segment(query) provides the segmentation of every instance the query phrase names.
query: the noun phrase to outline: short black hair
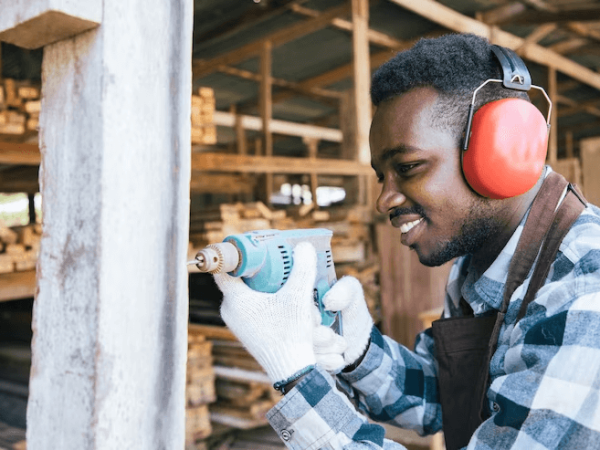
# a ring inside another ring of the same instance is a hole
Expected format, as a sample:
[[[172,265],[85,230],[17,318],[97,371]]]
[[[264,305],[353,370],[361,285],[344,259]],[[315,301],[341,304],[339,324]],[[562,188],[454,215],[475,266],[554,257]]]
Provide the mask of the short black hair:
[[[416,87],[433,87],[440,95],[438,102],[439,117],[435,120],[437,125],[453,128],[457,137],[462,136],[468,115],[468,109],[474,90],[488,79],[502,79],[502,69],[491,49],[489,41],[473,34],[449,34],[434,38],[422,38],[410,49],[399,53],[377,69],[372,77],[371,96],[372,103],[377,106],[384,101],[401,95]],[[529,101],[529,97],[524,92],[504,88],[500,83],[490,83],[481,90],[476,99],[476,108],[491,101],[506,98],[521,98]]]

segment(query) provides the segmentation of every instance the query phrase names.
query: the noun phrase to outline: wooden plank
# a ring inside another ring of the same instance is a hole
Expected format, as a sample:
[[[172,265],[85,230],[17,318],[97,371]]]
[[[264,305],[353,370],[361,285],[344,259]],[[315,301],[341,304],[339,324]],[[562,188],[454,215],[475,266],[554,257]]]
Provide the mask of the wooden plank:
[[[273,85],[294,91],[301,94],[312,97],[315,97],[320,100],[324,98],[338,100],[343,96],[343,93],[316,87],[310,88],[303,88],[299,83],[277,78],[271,77],[272,86]],[[262,78],[261,75],[250,71],[229,66],[220,66],[218,69],[220,72],[235,76],[260,83]]]
[[[373,170],[370,165],[362,164],[354,161],[320,158],[313,161],[306,158],[300,158],[273,156],[274,157],[229,154],[221,153],[192,153],[192,170],[201,171],[257,173],[301,174],[310,173],[337,175],[349,175],[372,174]]]
[[[317,155],[319,140],[312,138],[304,138],[303,141],[307,147],[308,151],[308,156],[313,162],[317,159]],[[316,205],[317,203],[317,195],[318,179],[318,175],[314,172],[310,172],[310,186],[312,197],[313,204]]]
[[[270,129],[272,133],[292,136],[307,137],[311,137],[332,142],[342,142],[342,132],[337,129],[323,127],[312,125],[291,122],[273,119],[270,124]],[[246,130],[261,131],[263,127],[261,118],[256,116],[240,115],[242,127]],[[219,126],[234,127],[236,119],[234,114],[222,111],[215,111],[214,116],[214,123]]]
[[[261,76],[259,104],[260,114],[262,121],[262,130],[264,150],[263,154],[269,157],[273,155],[273,138],[271,130],[272,110],[272,85],[271,81],[272,71],[272,45],[271,41],[267,40],[263,42],[260,57],[260,64]],[[272,173],[265,173],[265,180],[263,198],[265,203],[269,205],[273,189],[273,178]]]
[[[245,131],[242,124],[241,119],[237,114],[235,117],[235,126],[234,126],[236,137],[236,145],[238,154],[243,155],[247,155],[247,142],[246,138]]]
[[[536,43],[540,41],[545,37],[552,32],[557,28],[557,24],[546,24],[536,27],[524,40],[523,45],[526,45]]]
[[[237,341],[237,339],[233,333],[226,327],[210,325],[203,325],[199,324],[189,323],[188,326],[188,333],[198,334],[202,335],[209,339],[219,339]]]
[[[569,130],[570,131],[566,131],[565,136],[565,142],[566,154],[567,158],[572,158],[574,155],[574,153],[573,132]]]
[[[548,48],[555,52],[560,54],[564,54],[571,53],[580,48],[590,43],[589,39],[583,38],[572,38],[557,43],[552,45]]]
[[[273,384],[267,374],[262,371],[253,371],[230,367],[220,366],[215,365],[213,368],[217,377],[239,382],[256,382],[270,387]]]
[[[354,111],[356,115],[356,127],[357,159],[360,163],[369,164],[370,160],[369,131],[371,122],[370,93],[371,71],[369,55],[369,42],[367,33],[368,29],[369,11],[369,5],[368,0],[352,0],[353,40],[353,56],[354,92],[355,106]]]
[[[368,39],[370,43],[383,47],[393,49],[398,49],[404,46],[404,42],[386,34],[375,30],[369,29],[367,32]],[[322,14],[320,11],[314,10],[298,4],[293,4],[289,8],[296,13],[311,17],[318,17]],[[353,28],[353,23],[349,21],[339,18],[333,18],[330,23],[334,27],[343,30],[352,32]]]
[[[576,10],[562,10],[554,12],[548,11],[524,11],[523,13],[508,19],[510,23],[525,24],[529,25],[533,24],[552,23],[563,24],[569,22],[587,22],[600,20],[600,8],[596,7],[583,8]],[[507,23],[507,19],[497,22],[497,24],[502,24]]]
[[[14,167],[6,168],[0,172],[0,192],[16,192],[35,193],[39,192],[39,185],[38,180],[39,170],[38,166],[16,166]]]
[[[524,12],[527,8],[523,3],[519,2],[511,2],[492,9],[485,11],[479,15],[478,19],[487,24],[495,24],[507,21],[516,16]]]
[[[598,175],[598,167],[600,167],[600,137],[580,139],[580,151],[582,167],[584,194],[587,200],[594,205],[600,205],[600,178]]]
[[[270,41],[273,47],[279,46],[326,27],[332,19],[338,16],[346,14],[349,10],[349,5],[345,3],[329,9],[324,12],[320,16],[276,31],[260,40],[252,42],[230,52],[207,61],[197,60],[193,61],[193,72],[195,78],[201,77],[218,70],[218,67],[224,65],[235,65],[243,61],[248,58],[260,54],[264,41]]]
[[[255,185],[256,181],[248,176],[231,174],[199,173],[192,173],[190,185],[190,191],[196,194],[202,193],[223,194],[231,194],[252,193]]]
[[[302,81],[298,84],[305,89],[317,87],[327,86],[351,77],[354,69],[354,64],[351,62],[311,78]],[[420,38],[407,41],[401,41],[402,45],[394,49],[396,51],[386,50],[375,53],[370,56],[370,65],[371,69],[375,69],[393,57],[397,52],[411,48]],[[276,103],[283,101],[294,95],[286,91],[273,96],[273,102]],[[438,30],[424,35],[421,37],[436,37],[444,34],[444,31]]]
[[[0,142],[0,164],[15,165],[39,165],[41,161],[41,157],[38,145],[37,144]]]
[[[574,61],[536,44],[528,44],[523,47],[524,39],[502,30],[485,24],[470,17],[464,15],[434,0],[421,0],[417,2],[410,0],[389,0],[394,3],[427,19],[456,32],[465,33],[473,33],[489,39],[494,43],[514,50],[522,47],[521,52],[523,57],[542,65],[553,67],[557,70],[595,88],[600,90],[600,75],[584,66]]]
[[[30,270],[28,271],[16,272],[4,274],[0,274],[0,301],[7,301],[33,297],[36,292],[36,270]]]

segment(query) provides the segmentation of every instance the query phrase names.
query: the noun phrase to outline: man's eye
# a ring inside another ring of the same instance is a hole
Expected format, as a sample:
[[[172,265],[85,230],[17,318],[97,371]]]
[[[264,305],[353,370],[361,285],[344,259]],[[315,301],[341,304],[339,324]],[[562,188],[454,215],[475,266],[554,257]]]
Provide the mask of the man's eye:
[[[398,164],[396,167],[396,171],[401,174],[405,174],[418,165],[419,164]]]

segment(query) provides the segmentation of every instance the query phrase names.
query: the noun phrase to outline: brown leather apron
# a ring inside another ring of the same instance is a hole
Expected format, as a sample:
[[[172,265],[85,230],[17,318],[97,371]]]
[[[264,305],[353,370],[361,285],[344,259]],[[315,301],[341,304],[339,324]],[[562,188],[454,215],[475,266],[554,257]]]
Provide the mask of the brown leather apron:
[[[461,306],[469,315],[461,317],[442,319],[433,322],[432,329],[439,368],[438,377],[444,434],[447,450],[455,450],[467,446],[474,432],[491,415],[485,398],[489,384],[489,365],[496,348],[501,327],[512,295],[527,277],[539,253],[539,257],[517,319],[524,317],[527,307],[543,284],[561,243],[571,226],[584,209],[586,202],[581,194],[559,174],[552,172],[546,178],[532,205],[510,266],[501,309],[491,314],[475,317],[472,310],[465,300],[461,298]],[[567,186],[567,193],[559,208],[555,209]]]

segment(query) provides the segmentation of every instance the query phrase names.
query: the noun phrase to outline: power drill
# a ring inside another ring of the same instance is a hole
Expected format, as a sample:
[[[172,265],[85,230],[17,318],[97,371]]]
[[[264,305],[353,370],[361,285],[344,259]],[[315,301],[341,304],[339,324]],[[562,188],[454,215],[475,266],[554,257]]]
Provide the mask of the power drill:
[[[332,231],[325,229],[310,229],[284,230],[268,229],[227,236],[222,243],[211,244],[197,253],[194,260],[188,262],[188,265],[196,265],[200,271],[213,274],[226,272],[235,277],[241,277],[249,287],[259,292],[272,293],[277,292],[285,283],[289,276],[293,266],[293,249],[299,242],[308,241],[315,247],[317,255],[317,275],[314,288],[314,300],[320,311],[322,324],[330,327],[338,334],[342,335],[341,313],[325,310],[322,300],[324,295],[336,281],[336,277],[331,250]]]

